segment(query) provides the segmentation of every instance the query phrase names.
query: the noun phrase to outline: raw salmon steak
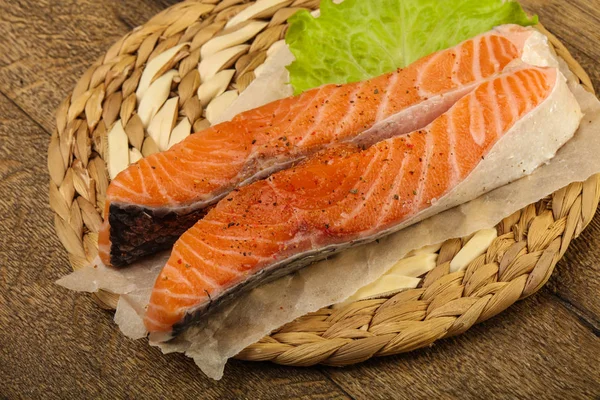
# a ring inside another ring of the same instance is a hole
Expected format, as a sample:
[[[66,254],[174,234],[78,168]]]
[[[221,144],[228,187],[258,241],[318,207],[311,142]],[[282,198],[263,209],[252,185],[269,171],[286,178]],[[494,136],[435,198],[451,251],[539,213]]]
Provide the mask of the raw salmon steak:
[[[105,220],[99,236],[100,255],[105,265],[124,266],[141,257],[170,247],[179,236],[205,214],[207,209],[233,189],[266,177],[338,142],[345,142],[367,146],[394,135],[411,132],[428,124],[445,111],[476,85],[502,71],[508,64],[521,57],[527,38],[532,35],[533,30],[511,25],[507,25],[424,58],[403,69],[363,82],[340,85],[328,85],[242,113],[233,119],[190,136],[181,143],[162,153],[152,155],[127,168],[112,181],[108,189],[104,214]]]
[[[175,243],[170,258],[155,282],[145,319],[146,328],[157,337],[173,335],[223,301],[259,284],[302,267],[320,258],[353,245],[369,242],[444,210],[473,199],[486,192],[530,173],[541,164],[551,159],[559,148],[573,136],[581,118],[580,109],[563,76],[554,68],[540,68],[521,65],[481,84],[459,100],[449,110],[421,129],[381,141],[367,148],[350,144],[343,144],[323,151],[289,169],[275,173],[268,178],[235,190],[225,197]]]

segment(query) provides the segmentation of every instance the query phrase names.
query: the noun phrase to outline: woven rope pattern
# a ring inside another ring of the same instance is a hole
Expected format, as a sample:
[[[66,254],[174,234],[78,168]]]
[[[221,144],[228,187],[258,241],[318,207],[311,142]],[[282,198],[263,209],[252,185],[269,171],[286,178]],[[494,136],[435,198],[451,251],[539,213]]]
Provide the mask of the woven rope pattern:
[[[145,156],[159,150],[159,145],[141,121],[142,107],[136,93],[146,67],[160,55],[170,51],[151,79],[152,83],[170,71],[175,71],[166,99],[177,98],[174,122],[167,134],[172,133],[176,122],[195,132],[209,125],[210,114],[247,87],[259,72],[260,67],[285,35],[287,18],[299,9],[316,9],[320,0],[261,0],[257,2],[240,0],[184,1],[165,10],[117,42],[84,73],[71,94],[60,105],[56,114],[56,126],[48,151],[48,165],[50,173],[50,204],[55,213],[56,230],[74,269],[84,266],[97,256],[97,236],[102,220],[101,213],[109,180],[107,164],[113,161],[107,151],[107,136],[118,122],[122,124],[130,154],[125,163],[132,162],[136,151]],[[573,238],[577,237],[594,216],[600,197],[600,176],[595,176],[582,183],[575,183],[503,220],[497,227],[499,235],[485,252],[460,272],[449,273],[449,262],[467,241],[459,239],[448,240],[440,249],[436,267],[425,276],[420,287],[402,292],[392,297],[354,302],[342,308],[326,308],[300,318],[245,349],[237,357],[245,360],[274,362],[287,365],[306,366],[320,363],[339,366],[360,362],[372,357],[395,354],[422,347],[442,338],[462,333],[473,325],[497,314],[515,302],[536,292],[548,279]],[[559,41],[539,26],[587,89],[593,91],[591,80]],[[95,296],[102,307],[115,308],[118,296],[101,291]],[[221,85],[218,91],[198,91],[210,74],[226,70],[232,73],[218,74],[210,85]],[[210,58],[209,49],[215,49],[225,56]],[[211,66],[202,60],[217,60]]]

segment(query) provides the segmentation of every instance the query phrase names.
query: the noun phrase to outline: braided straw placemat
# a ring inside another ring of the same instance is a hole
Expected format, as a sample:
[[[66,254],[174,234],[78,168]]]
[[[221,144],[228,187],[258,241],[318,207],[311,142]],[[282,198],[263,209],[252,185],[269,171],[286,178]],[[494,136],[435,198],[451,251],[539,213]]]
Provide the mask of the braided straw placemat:
[[[56,127],[49,146],[50,204],[55,213],[56,231],[68,254],[72,268],[79,269],[97,256],[97,240],[110,170],[120,170],[129,163],[167,147],[169,141],[202,129],[261,73],[261,65],[283,42],[287,18],[300,9],[317,9],[320,0],[205,0],[181,2],[165,10],[118,41],[84,73],[72,92],[59,106],[56,116]],[[581,183],[574,183],[504,219],[497,227],[498,235],[486,251],[461,271],[450,273],[450,261],[466,243],[465,239],[448,240],[440,248],[436,267],[425,275],[419,288],[407,290],[387,298],[357,301],[340,308],[325,308],[286,325],[241,352],[237,358],[255,361],[271,361],[282,364],[304,366],[320,363],[339,366],[360,362],[374,356],[390,355],[423,347],[439,339],[458,334],[502,311],[515,302],[536,292],[548,279],[573,238],[577,237],[594,216],[600,196],[600,178],[599,174]],[[538,25],[589,91],[594,91],[590,79],[561,43],[542,27]],[[95,295],[99,305],[115,309],[118,296],[104,291]],[[140,116],[153,115],[160,108],[163,122],[145,130]],[[139,98],[135,94],[139,85],[148,85],[162,78],[160,88]]]

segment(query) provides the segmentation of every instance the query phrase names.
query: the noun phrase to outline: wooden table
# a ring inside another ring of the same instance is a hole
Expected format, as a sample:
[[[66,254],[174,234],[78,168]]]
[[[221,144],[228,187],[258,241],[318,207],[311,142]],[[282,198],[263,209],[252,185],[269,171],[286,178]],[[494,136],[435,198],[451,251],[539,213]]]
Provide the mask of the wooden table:
[[[546,288],[495,318],[470,330],[467,334],[440,342],[431,348],[405,355],[378,359],[344,369],[317,367],[302,369],[266,364],[231,361],[223,380],[215,382],[205,378],[189,359],[181,355],[163,355],[144,341],[132,341],[120,335],[109,312],[100,310],[89,296],[70,292],[55,285],[54,281],[71,270],[65,253],[54,233],[52,214],[47,204],[48,176],[46,170],[46,149],[54,123],[53,112],[91,62],[121,36],[176,0],[0,0],[0,215],[0,398],[267,398],[475,398],[597,398],[600,394],[600,299],[600,215],[595,218],[585,233],[573,243]],[[544,24],[566,44],[593,79],[596,88],[600,91],[600,0],[528,0],[523,2],[529,11],[538,13]]]

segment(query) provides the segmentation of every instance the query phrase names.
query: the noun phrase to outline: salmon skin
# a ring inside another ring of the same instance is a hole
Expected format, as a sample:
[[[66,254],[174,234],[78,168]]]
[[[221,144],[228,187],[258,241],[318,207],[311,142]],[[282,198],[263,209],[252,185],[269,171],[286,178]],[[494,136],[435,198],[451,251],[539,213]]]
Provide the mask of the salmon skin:
[[[394,135],[411,132],[430,123],[476,85],[502,71],[507,65],[520,57],[527,37],[533,33],[531,29],[509,25],[504,26],[422,59],[405,68],[367,81],[342,85],[328,85],[242,113],[232,120],[192,135],[166,152],[152,155],[127,168],[112,181],[108,189],[104,214],[105,220],[99,235],[99,251],[103,263],[117,267],[124,266],[145,255],[169,248],[179,236],[205,214],[207,209],[233,189],[266,177],[338,142],[345,142],[367,146]]]
[[[297,269],[337,251],[377,239],[441,211],[450,208],[523,176],[551,158],[576,130],[581,117],[578,105],[559,72],[554,68],[520,67],[482,84],[461,99],[445,113],[424,128],[382,141],[366,149],[350,144],[337,146],[321,152],[296,166],[234,191],[223,199],[175,243],[171,256],[156,280],[145,317],[146,329],[156,338],[171,337],[218,305],[254,286]],[[532,153],[533,144],[539,150]]]

